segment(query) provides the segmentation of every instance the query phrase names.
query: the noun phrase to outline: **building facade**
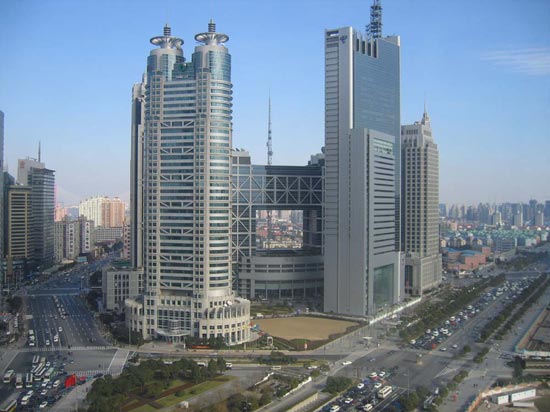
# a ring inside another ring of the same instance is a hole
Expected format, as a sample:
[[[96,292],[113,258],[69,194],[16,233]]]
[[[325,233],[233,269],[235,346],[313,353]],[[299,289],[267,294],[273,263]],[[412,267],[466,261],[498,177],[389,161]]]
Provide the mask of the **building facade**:
[[[402,294],[400,275],[401,262],[399,250],[400,167],[400,40],[398,36],[382,37],[379,29],[372,31],[366,36],[350,27],[325,31],[325,180],[324,203],[324,311],[361,316],[373,316],[379,311],[399,302]],[[371,14],[378,15],[371,22],[370,28],[381,27],[379,2],[375,1]]]
[[[142,215],[133,217],[135,222],[143,221],[143,265],[145,280],[145,293],[141,299],[127,300],[127,318],[130,328],[141,330],[144,336],[179,342],[190,336],[205,338],[223,338],[229,345],[249,341],[250,302],[245,299],[237,298],[232,290],[231,221],[231,164],[232,102],[231,57],[225,45],[229,37],[216,31],[216,25],[211,21],[206,32],[194,36],[198,43],[189,62],[184,59],[181,39],[172,36],[170,28],[165,26],[163,35],[152,38],[150,43],[159,47],[151,51],[147,61],[147,72],[141,87],[145,89],[140,115],[133,118],[132,133],[133,140],[143,138],[142,155],[133,151],[132,177],[143,181],[140,196],[133,192],[132,203],[141,198]],[[137,109],[136,96],[139,86],[133,86],[134,114]],[[138,141],[131,144],[133,148],[141,147]],[[143,136],[138,132],[143,127]]]
[[[103,196],[96,196],[80,202],[79,207],[79,215],[84,216],[88,219],[93,221],[95,226],[99,228],[99,226],[108,228],[115,227],[122,227],[124,222],[125,214],[125,204],[120,198],[111,198]]]
[[[127,265],[122,261],[115,261],[108,267],[104,267],[102,271],[102,298],[104,309],[110,311],[124,312],[125,308],[125,301],[128,299],[134,299],[144,293],[144,284],[143,271],[139,269],[131,269],[130,262],[126,260]]]
[[[249,153],[243,150],[234,150],[232,157],[232,252],[234,289],[238,290],[240,295],[249,299],[294,300],[302,300],[320,298],[323,292],[322,219],[322,211],[323,185],[322,168],[318,163],[307,166],[287,166],[253,165]],[[293,211],[302,211],[302,246],[298,249],[269,249],[258,247],[257,240],[257,218],[259,213],[266,215],[268,210],[274,213],[284,210],[287,215]]]
[[[412,295],[420,295],[425,291],[437,287],[442,280],[442,257],[439,251],[439,155],[437,146],[433,140],[430,120],[426,109],[421,121],[401,127],[402,189],[402,241],[403,251],[405,255],[404,280],[405,293]]]
[[[75,260],[78,256],[92,252],[94,243],[93,234],[94,222],[82,216],[74,221],[67,217],[62,220],[55,223],[55,261],[60,262],[67,260]]]
[[[4,195],[5,197],[4,182],[4,161],[3,157],[4,153],[4,113],[0,110],[0,310],[3,310],[3,295],[2,297],[4,275],[3,270],[4,265],[3,261],[5,254],[5,202]]]
[[[31,188],[27,186],[13,184],[8,186],[6,191],[7,195],[6,208],[6,232],[5,241],[6,245],[5,254],[4,289],[11,290],[17,287],[23,278],[27,268],[31,255]]]

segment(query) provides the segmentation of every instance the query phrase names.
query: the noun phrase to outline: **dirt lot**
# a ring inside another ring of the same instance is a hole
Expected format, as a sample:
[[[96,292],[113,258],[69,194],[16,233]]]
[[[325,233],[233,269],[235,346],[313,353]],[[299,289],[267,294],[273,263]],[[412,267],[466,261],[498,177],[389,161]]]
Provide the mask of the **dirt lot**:
[[[261,330],[273,336],[289,340],[296,339],[320,340],[327,339],[331,334],[344,332],[347,328],[356,324],[355,322],[300,316],[302,317],[275,318],[269,319],[257,319],[252,322],[260,325]]]

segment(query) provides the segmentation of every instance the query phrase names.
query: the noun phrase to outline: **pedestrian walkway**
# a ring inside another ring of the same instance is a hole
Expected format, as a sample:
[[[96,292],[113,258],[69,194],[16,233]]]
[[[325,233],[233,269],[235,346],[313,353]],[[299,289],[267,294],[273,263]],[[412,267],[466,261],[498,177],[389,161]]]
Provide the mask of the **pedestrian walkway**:
[[[46,352],[67,351],[69,350],[72,351],[103,350],[114,350],[119,348],[112,346],[79,346],[70,348],[66,346],[52,346],[48,347],[21,348],[18,352]]]
[[[109,366],[109,373],[114,376],[117,376],[121,374],[123,370],[129,355],[130,351],[126,349],[118,349]]]

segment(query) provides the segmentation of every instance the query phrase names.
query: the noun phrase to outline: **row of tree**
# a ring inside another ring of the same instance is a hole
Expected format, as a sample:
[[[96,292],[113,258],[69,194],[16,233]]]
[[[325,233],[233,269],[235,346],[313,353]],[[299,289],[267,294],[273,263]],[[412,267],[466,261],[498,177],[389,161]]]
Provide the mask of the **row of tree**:
[[[491,278],[482,280],[469,287],[456,290],[444,291],[437,301],[433,300],[428,300],[420,304],[416,310],[414,316],[407,318],[402,318],[403,322],[399,335],[406,342],[412,339],[416,339],[423,334],[425,330],[434,328],[479,297],[487,287],[493,287],[502,283],[505,278],[503,274]]]
[[[508,320],[510,321],[505,323],[510,327],[518,320],[520,319],[524,312],[520,309],[512,316],[513,311],[520,302],[524,302],[523,306],[528,305],[526,308],[536,301],[540,295],[546,288],[548,279],[547,275],[542,275],[532,282],[530,286],[523,290],[514,300],[510,301],[498,315],[488,322],[480,334],[479,341],[484,343],[495,332],[501,328],[501,326]],[[510,330],[506,327],[501,329],[502,333],[498,336],[501,338],[505,330]],[[536,296],[535,300],[532,299]]]

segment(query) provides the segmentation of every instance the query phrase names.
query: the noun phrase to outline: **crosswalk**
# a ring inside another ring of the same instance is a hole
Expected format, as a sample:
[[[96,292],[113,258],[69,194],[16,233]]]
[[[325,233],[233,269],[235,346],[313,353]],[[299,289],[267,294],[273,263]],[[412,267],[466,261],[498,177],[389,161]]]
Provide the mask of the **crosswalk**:
[[[459,368],[455,367],[450,367],[448,366],[441,370],[434,378],[437,378],[453,372],[457,370]]]
[[[66,351],[70,350],[71,351],[77,351],[98,350],[100,351],[105,350],[114,350],[119,348],[114,346],[110,346],[104,345],[106,346],[80,346],[68,348],[67,346],[57,346],[26,348],[19,349],[19,352],[47,352]]]

